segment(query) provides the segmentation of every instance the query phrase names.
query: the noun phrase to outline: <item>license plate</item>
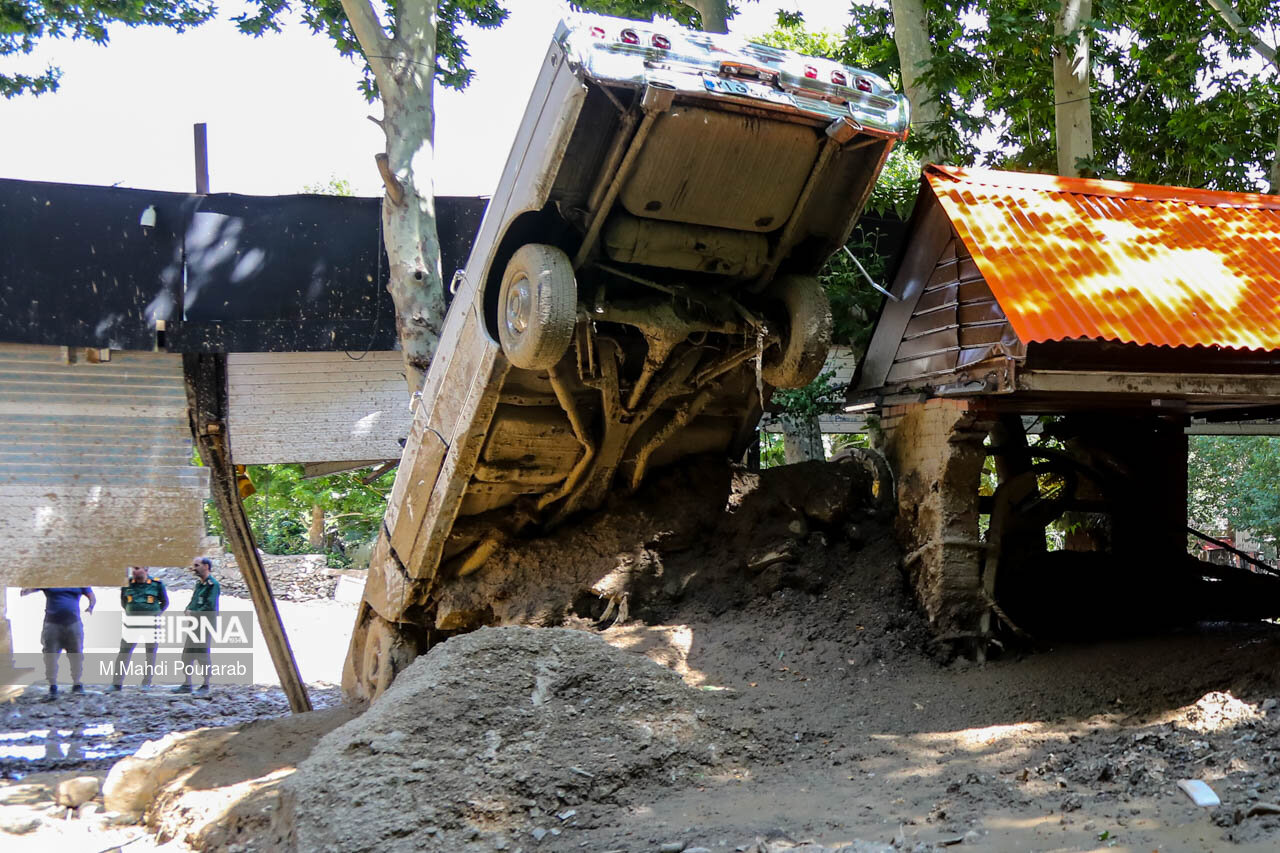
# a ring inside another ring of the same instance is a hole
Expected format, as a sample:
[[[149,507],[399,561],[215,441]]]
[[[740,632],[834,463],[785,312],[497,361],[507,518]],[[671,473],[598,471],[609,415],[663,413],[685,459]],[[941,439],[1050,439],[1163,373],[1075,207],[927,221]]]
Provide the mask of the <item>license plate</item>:
[[[788,95],[762,84],[736,79],[720,77],[704,73],[703,78],[704,85],[707,91],[715,93],[757,98],[778,103],[793,103]]]

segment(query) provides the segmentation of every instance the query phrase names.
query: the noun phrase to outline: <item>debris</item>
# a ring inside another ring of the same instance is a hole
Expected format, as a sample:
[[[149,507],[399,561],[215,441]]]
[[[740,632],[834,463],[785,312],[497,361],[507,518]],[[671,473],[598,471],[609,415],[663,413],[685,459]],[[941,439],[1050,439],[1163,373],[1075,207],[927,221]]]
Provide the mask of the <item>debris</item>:
[[[1176,786],[1198,806],[1205,807],[1214,807],[1221,804],[1221,800],[1208,784],[1200,780],[1179,780]]]
[[[1250,806],[1244,813],[1245,818],[1260,815],[1275,815],[1280,814],[1280,803],[1267,803],[1256,803]]]

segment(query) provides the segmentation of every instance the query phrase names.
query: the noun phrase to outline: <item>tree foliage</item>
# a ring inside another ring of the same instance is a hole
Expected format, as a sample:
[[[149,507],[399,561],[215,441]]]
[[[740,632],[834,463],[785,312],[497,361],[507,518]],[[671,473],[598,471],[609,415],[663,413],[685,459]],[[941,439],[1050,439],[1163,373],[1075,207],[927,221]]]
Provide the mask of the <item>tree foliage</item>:
[[[1138,0],[1094,5],[1094,17],[1085,24],[1091,38],[1094,157],[1083,166],[1093,176],[1231,190],[1257,190],[1272,161],[1280,118],[1280,87],[1274,67],[1258,72],[1247,41],[1228,28],[1206,4],[1167,0]],[[939,144],[956,163],[1056,172],[1052,59],[1067,44],[1052,34],[1056,0],[925,0],[934,57],[924,79],[941,94],[941,120],[932,126],[915,126],[908,147],[919,152]],[[853,5],[846,50],[873,70],[897,79],[899,71],[888,0]],[[1247,25],[1266,33],[1280,24],[1280,1],[1247,0],[1237,7]]]
[[[1191,525],[1211,534],[1224,534],[1230,531],[1247,531],[1269,545],[1273,555],[1280,540],[1280,436],[1191,436],[1188,463],[1188,514]]]
[[[47,0],[3,0],[0,4],[0,57],[10,58],[30,55],[39,44],[50,39],[88,40],[101,45],[109,42],[109,27],[117,24],[131,27],[148,25],[166,27],[180,32],[209,20],[217,12],[213,0],[89,0],[76,4]],[[9,98],[24,94],[38,95],[57,90],[62,72],[55,65],[38,72],[26,73],[21,71],[0,73],[0,93]]]
[[[266,553],[281,554],[311,553],[316,550],[308,543],[308,524],[313,507],[318,506],[325,510],[325,550],[331,564],[347,565],[351,549],[376,538],[395,473],[387,472],[371,482],[365,482],[372,472],[368,469],[308,479],[303,479],[303,467],[297,464],[248,465],[247,472],[257,491],[243,501],[257,543]],[[205,519],[212,533],[221,533],[220,524],[210,502]]]

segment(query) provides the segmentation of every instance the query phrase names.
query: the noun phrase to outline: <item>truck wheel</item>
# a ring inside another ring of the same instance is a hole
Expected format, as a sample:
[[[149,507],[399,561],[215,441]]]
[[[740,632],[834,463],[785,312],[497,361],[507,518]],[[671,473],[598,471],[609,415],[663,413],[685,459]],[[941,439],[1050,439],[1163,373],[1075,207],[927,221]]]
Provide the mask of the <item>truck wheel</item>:
[[[789,274],[778,279],[771,288],[771,293],[786,309],[786,328],[779,346],[765,353],[762,369],[762,379],[776,388],[799,388],[807,385],[819,376],[828,357],[832,339],[832,319],[830,305],[819,281],[813,277]]]
[[[577,313],[577,288],[571,262],[565,252],[553,246],[542,244],[526,244],[517,251],[508,263],[502,280],[498,304],[498,333],[503,352],[515,367],[532,370],[545,370],[555,365],[567,350],[572,339]]]

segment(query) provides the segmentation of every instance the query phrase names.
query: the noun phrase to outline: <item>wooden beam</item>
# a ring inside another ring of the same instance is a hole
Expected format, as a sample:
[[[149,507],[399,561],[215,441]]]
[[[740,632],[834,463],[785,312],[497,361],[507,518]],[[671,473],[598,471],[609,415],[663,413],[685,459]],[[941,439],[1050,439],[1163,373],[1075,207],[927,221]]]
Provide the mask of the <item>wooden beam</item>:
[[[1186,397],[1201,401],[1205,398],[1229,401],[1246,401],[1273,402],[1280,397],[1280,375],[1254,374],[1183,374],[1127,372],[1024,370],[1017,374],[1017,390],[1059,393],[1112,393],[1145,395],[1174,398]]]
[[[194,128],[194,148],[196,193],[207,195],[210,191],[208,156],[207,125],[203,123],[195,123]]]
[[[389,460],[363,460],[361,461],[312,462],[303,463],[303,470],[302,479],[309,479],[364,469],[378,467],[380,473],[385,473]],[[399,460],[395,460],[390,463],[395,465]]]
[[[250,593],[262,632],[274,665],[293,712],[299,713],[312,710],[310,699],[301,677],[274,599],[238,489],[229,447],[226,417],[226,358],[224,354],[183,353],[183,363],[190,423],[194,441],[204,465],[210,469],[212,493],[223,527]]]

